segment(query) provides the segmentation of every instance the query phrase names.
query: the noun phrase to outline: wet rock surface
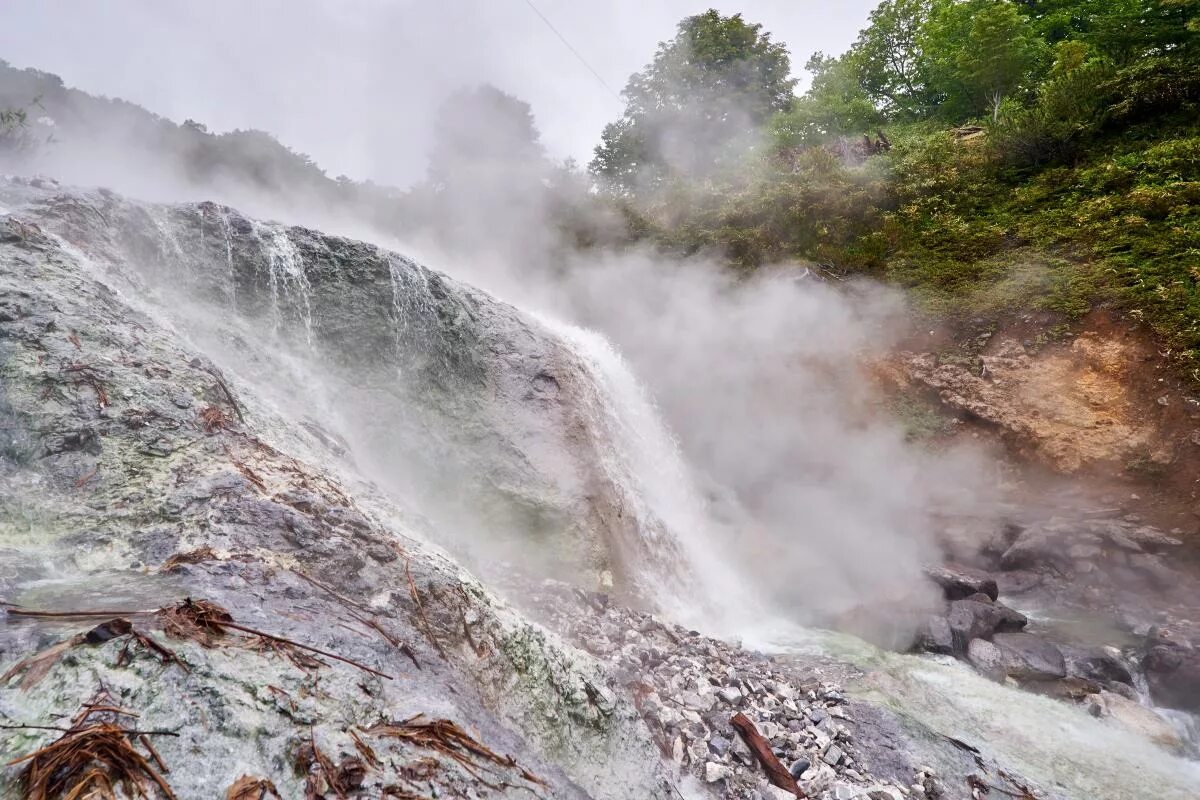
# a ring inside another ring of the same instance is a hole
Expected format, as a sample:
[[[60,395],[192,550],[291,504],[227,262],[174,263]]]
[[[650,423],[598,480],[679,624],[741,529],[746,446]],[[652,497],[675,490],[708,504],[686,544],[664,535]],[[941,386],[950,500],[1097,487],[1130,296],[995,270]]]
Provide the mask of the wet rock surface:
[[[416,268],[396,279],[376,248],[310,231],[258,223],[208,203],[166,208],[131,204],[105,192],[80,194],[45,185],[32,211],[0,216],[0,412],[6,439],[0,451],[0,598],[29,610],[122,612],[110,619],[6,615],[0,638],[0,720],[9,725],[63,727],[100,699],[122,710],[99,712],[105,723],[176,732],[152,743],[180,800],[218,796],[243,781],[270,781],[284,797],[535,796],[573,798],[784,797],[729,720],[744,713],[806,794],[821,798],[976,797],[983,786],[1021,797],[1027,782],[971,744],[950,738],[850,689],[864,669],[822,654],[772,657],[692,632],[566,584],[515,584],[520,614],[428,541],[436,527],[354,472],[356,447],[318,407],[298,413],[276,395],[308,396],[286,381],[269,396],[191,338],[199,329],[166,323],[153,306],[132,302],[146,287],[137,269],[183,263],[194,274],[164,274],[279,328],[267,345],[245,338],[248,328],[222,327],[216,354],[250,353],[238,368],[265,367],[277,342],[388,351],[395,340],[357,338],[354,313],[410,323],[419,334],[445,338],[412,351],[465,394],[437,393],[467,443],[504,436],[453,398],[517,397],[591,448],[602,433],[580,417],[556,417],[582,374],[557,368],[550,345],[503,306]],[[1058,663],[1041,644],[1004,643],[1025,618],[1007,604],[1009,580],[996,562],[943,574],[944,609],[927,631],[941,652],[1030,669]],[[1126,654],[1068,649],[1059,647],[1069,677],[1084,676],[1102,686],[1084,696],[1100,716],[1124,719],[1165,743],[1170,735],[1119,692]],[[471,463],[507,493],[530,497],[530,506],[580,512],[573,499],[540,491],[536,455],[510,451],[507,465]],[[1190,684],[1189,640],[1159,634],[1146,642],[1152,692],[1184,698]],[[1170,535],[1121,526],[1106,548],[1075,552],[1075,561],[1123,553],[1122,566],[1149,576],[1158,562],[1132,559],[1171,552]],[[188,598],[216,603],[241,627],[181,636],[156,609],[180,607]],[[23,726],[0,740],[0,760],[19,759],[55,741],[63,732]],[[583,515],[600,522],[622,505],[610,488],[583,480],[577,488],[607,498]],[[563,541],[572,560],[621,571],[573,538]],[[1053,587],[1048,562],[1034,558],[1023,570]],[[534,514],[522,520],[542,534],[563,520]],[[0,793],[12,794],[20,773],[18,766],[0,772]],[[295,247],[301,268],[279,262],[289,247]]]
[[[530,614],[610,666],[614,692],[629,693],[658,746],[682,784],[690,778],[712,787],[720,797],[749,800],[795,796],[769,784],[759,763],[729,721],[737,713],[748,716],[808,797],[821,798],[870,798],[887,800],[912,797],[972,798],[971,774],[1005,791],[1023,792],[1023,783],[983,755],[926,731],[915,733],[890,712],[851,697],[838,680],[861,676],[861,671],[827,658],[798,659],[751,652],[614,603],[610,597],[549,581],[536,586],[509,586]]]

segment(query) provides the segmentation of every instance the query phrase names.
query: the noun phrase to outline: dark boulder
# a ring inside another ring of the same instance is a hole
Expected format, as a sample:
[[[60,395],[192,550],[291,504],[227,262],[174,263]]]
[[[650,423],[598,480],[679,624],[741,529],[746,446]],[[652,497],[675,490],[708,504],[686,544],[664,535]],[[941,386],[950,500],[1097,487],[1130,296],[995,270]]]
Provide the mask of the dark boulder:
[[[947,600],[953,601],[966,598],[977,593],[985,594],[993,601],[997,599],[999,594],[996,580],[984,571],[954,564],[947,564],[935,567],[926,567],[925,574],[941,587]]]
[[[1200,712],[1200,651],[1190,646],[1161,637],[1154,637],[1142,662],[1151,695],[1155,703],[1164,706],[1194,712]]]
[[[1023,614],[1018,611],[1000,603],[996,603],[995,606],[998,610],[1000,614],[1000,618],[995,629],[998,632],[1015,632],[1023,630],[1028,622],[1028,618]]]
[[[968,645],[972,639],[989,639],[1001,622],[1004,616],[999,607],[994,604],[965,599],[952,602],[947,617],[947,621],[953,637],[954,653],[961,655],[966,653]]]
[[[916,644],[916,649],[939,654],[954,654],[954,637],[946,617],[938,615],[930,615],[922,625],[919,631]]]
[[[1066,677],[1067,673],[1064,656],[1057,646],[1042,637],[1027,633],[997,633],[993,638],[993,642],[1003,655],[1005,672],[1011,677],[1024,681],[1035,681],[1054,680]]]
[[[1120,656],[1103,648],[1064,647],[1059,647],[1063,654],[1069,675],[1097,682],[1107,686],[1114,684],[1133,685],[1133,677],[1129,668]]]

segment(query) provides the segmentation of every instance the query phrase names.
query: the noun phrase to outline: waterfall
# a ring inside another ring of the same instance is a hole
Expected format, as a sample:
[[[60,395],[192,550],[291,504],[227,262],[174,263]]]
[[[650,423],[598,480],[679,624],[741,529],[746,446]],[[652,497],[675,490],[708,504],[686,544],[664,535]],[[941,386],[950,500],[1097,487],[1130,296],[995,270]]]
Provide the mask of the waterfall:
[[[305,331],[306,341],[309,347],[313,346],[312,312],[310,298],[312,289],[304,269],[303,259],[283,226],[254,223],[255,230],[268,261],[268,285],[271,296],[273,317],[273,330],[277,334],[282,320],[282,312],[280,308],[280,293],[296,307]]]
[[[584,399],[587,422],[598,445],[599,466],[617,491],[638,541],[622,543],[638,563],[640,583],[654,587],[652,594],[659,606],[676,618],[695,622],[703,620],[708,630],[722,628],[721,610],[712,606],[711,599],[738,596],[744,608],[756,605],[749,597],[753,595],[719,556],[720,539],[712,523],[706,502],[660,412],[627,363],[606,338],[595,332],[539,316],[538,320],[566,345],[578,359],[585,378]]]

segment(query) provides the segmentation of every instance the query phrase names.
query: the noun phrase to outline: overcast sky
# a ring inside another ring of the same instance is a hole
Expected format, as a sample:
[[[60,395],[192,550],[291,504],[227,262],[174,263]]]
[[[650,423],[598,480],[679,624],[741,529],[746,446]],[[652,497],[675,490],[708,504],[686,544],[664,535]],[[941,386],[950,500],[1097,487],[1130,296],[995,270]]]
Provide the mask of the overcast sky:
[[[550,153],[587,162],[604,124],[619,115],[622,105],[572,54],[524,0],[111,0],[1,0],[0,57],[19,67],[31,66],[61,75],[68,86],[133,101],[176,121],[191,117],[218,131],[249,127],[271,131],[292,148],[311,154],[328,172],[404,185],[422,176],[431,117],[440,99],[459,85],[488,81],[530,103]],[[658,41],[671,37],[680,18],[713,7],[760,23],[790,48],[797,76],[812,51],[841,52],[851,43],[877,0],[744,0],[735,3],[698,0],[532,0],[613,89],[622,88],[629,74],[650,61]]]

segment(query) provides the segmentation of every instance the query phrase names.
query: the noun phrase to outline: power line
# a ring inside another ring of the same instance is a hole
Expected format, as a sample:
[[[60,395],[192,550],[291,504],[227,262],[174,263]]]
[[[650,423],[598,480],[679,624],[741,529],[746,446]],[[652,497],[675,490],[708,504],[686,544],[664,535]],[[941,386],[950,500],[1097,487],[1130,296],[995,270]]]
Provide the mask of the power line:
[[[575,57],[596,79],[605,89],[619,101],[624,102],[618,92],[614,90],[567,39],[535,5],[531,0],[524,0],[529,7],[555,35]]]

